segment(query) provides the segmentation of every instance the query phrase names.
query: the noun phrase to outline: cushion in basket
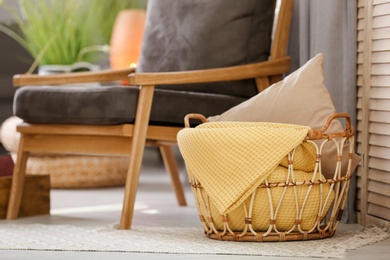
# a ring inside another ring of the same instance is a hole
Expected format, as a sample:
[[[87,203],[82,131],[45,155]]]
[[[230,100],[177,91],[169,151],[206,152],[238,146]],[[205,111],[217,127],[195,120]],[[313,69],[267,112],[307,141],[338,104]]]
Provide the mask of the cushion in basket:
[[[275,1],[263,0],[247,0],[243,1],[229,0],[163,0],[148,0],[147,20],[140,57],[137,67],[137,72],[156,72],[192,70],[223,67],[257,62],[267,60],[270,52],[271,36],[273,22]],[[191,91],[226,94],[235,96],[250,97],[258,94],[254,80],[239,81],[228,87],[221,87],[228,83],[186,85],[186,89]],[[172,86],[158,86],[167,89],[183,89],[179,84]]]
[[[246,121],[269,122],[275,122],[304,125],[310,126],[313,129],[317,129],[322,128],[329,116],[336,112],[332,99],[327,89],[323,84],[323,54],[318,54],[299,69],[288,76],[283,80],[274,84],[261,93],[218,116],[208,118],[209,121]],[[329,178],[333,177],[337,159],[335,147],[327,144],[322,155],[322,170],[325,177]],[[339,132],[344,131],[340,121],[334,120],[330,126],[328,132]],[[345,146],[343,154],[343,172],[346,172],[348,157],[349,146]],[[355,154],[353,158],[352,172],[360,161],[360,157]]]
[[[208,122],[200,125],[195,128],[184,128],[177,134],[178,146],[186,164],[187,169],[197,178],[221,214],[229,213],[243,203],[262,182],[271,175],[274,170],[292,149],[301,144],[308,132],[309,127],[289,124],[240,122]],[[294,157],[295,162],[306,157]],[[313,155],[315,150],[312,150]]]
[[[31,123],[86,124],[110,124],[133,123],[135,116],[138,94],[138,88],[123,88],[119,86],[98,86],[94,87],[44,86],[42,87],[22,87],[16,91],[14,99],[14,114],[25,121]],[[177,125],[183,126],[183,119],[186,114],[196,111],[210,115],[221,113],[245,100],[244,98],[219,94],[201,93],[156,89],[153,100],[152,109],[150,120],[152,124]],[[169,106],[167,104],[176,104]]]
[[[289,124],[254,122],[208,122],[193,128],[185,128],[178,133],[178,144],[186,164],[190,178],[194,184],[192,175],[196,177],[202,187],[199,191],[204,195],[195,194],[198,201],[204,199],[207,206],[199,206],[201,215],[205,218],[210,215],[206,211],[210,210],[212,219],[218,230],[224,230],[225,225],[224,218],[228,220],[229,228],[235,231],[243,231],[245,227],[245,218],[252,219],[253,228],[258,231],[266,231],[270,225],[270,219],[275,219],[277,230],[282,231],[287,231],[294,227],[298,218],[300,227],[304,230],[313,229],[320,211],[321,219],[325,216],[333,200],[334,194],[329,183],[314,185],[297,184],[303,182],[308,183],[326,179],[315,169],[316,149],[312,143],[302,143],[310,127]],[[289,171],[285,157],[296,146],[293,161],[293,171]],[[287,190],[279,185],[287,182],[297,182],[296,186],[289,186]],[[262,187],[266,179],[270,183],[278,185],[270,189]],[[250,201],[254,199],[253,211],[248,212]],[[270,215],[271,206],[274,216]],[[256,191],[255,197],[250,196]],[[273,206],[269,203],[269,198],[272,202]],[[221,217],[222,213],[227,216]]]

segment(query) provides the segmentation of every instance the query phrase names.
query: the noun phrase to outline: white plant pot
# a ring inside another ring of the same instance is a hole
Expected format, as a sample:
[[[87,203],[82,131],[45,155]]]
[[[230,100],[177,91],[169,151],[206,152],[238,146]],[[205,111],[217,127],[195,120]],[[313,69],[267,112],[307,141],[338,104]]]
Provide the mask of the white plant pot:
[[[41,75],[47,75],[54,74],[67,73],[81,71],[96,71],[100,70],[100,66],[98,65],[87,62],[79,62],[69,65],[43,65],[39,66],[38,70],[38,74]]]
[[[95,71],[99,71],[101,66],[87,62],[78,62],[70,65],[55,65],[57,64],[49,65],[40,65],[38,69],[38,74],[41,75],[48,75],[59,74],[77,72]],[[65,85],[74,86],[86,86],[84,85],[91,86],[97,86],[101,85],[97,82],[92,82],[90,83],[83,83],[67,84]]]

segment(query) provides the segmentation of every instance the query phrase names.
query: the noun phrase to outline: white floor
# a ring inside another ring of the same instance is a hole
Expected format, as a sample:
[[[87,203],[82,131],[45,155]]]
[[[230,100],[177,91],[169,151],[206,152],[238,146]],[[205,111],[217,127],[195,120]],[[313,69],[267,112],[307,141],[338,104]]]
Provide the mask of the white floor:
[[[184,168],[181,162],[181,176],[186,188],[186,198],[189,205],[185,207],[177,206],[169,181],[156,150],[151,149],[146,151],[147,156],[143,166],[143,170],[140,179],[139,191],[137,195],[135,215],[133,221],[133,226],[164,226],[201,227],[194,201],[188,184]],[[102,226],[119,222],[123,192],[123,187],[117,188],[80,190],[51,190],[51,215],[23,218],[8,222],[11,223],[67,224],[85,226]],[[157,254],[89,252],[63,252],[10,250],[0,251],[0,259],[38,259],[42,260],[51,259],[178,259],[298,259],[293,256],[287,258],[281,257],[230,256],[204,255],[179,255]],[[360,249],[348,252],[346,259],[389,259],[390,249],[390,239]],[[355,229],[360,225],[342,225],[338,228]],[[4,219],[0,223],[8,223]]]

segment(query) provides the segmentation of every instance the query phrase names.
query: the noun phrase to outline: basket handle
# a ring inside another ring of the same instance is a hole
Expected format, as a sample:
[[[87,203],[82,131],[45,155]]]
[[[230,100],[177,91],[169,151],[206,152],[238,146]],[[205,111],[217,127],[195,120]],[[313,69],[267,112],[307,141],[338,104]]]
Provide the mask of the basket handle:
[[[310,130],[307,135],[306,140],[325,139],[323,138],[330,139],[336,137],[346,137],[348,138],[354,135],[354,130],[351,124],[351,120],[349,115],[346,113],[335,113],[328,117],[327,121],[321,129],[318,129]],[[339,118],[345,118],[346,120],[346,128],[344,132],[325,134],[325,131],[327,131],[332,121]],[[184,119],[185,125],[186,128],[190,128],[190,119],[197,119],[203,122],[204,123],[209,121],[201,114],[190,113],[192,114],[187,114]]]
[[[325,138],[330,139],[334,137],[349,137],[353,136],[354,132],[354,130],[351,124],[351,120],[349,115],[346,113],[335,113],[329,117],[324,125],[321,129],[317,129],[309,131],[309,132],[306,139],[321,139]],[[346,120],[346,127],[345,131],[337,133],[324,134],[325,131],[327,131],[332,121],[339,118],[345,118]]]
[[[190,119],[197,119],[202,121],[204,123],[209,121],[202,115],[200,114],[187,114],[184,119],[186,129],[187,128],[191,127],[190,126]]]

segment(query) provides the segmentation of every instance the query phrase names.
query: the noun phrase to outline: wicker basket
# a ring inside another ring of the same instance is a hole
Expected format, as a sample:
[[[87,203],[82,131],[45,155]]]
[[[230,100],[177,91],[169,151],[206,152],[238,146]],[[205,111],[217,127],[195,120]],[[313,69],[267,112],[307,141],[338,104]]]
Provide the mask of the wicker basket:
[[[210,188],[200,182],[194,171],[194,162],[189,162],[182,150],[183,146],[188,146],[190,142],[194,146],[205,146],[204,144],[184,141],[179,132],[178,141],[179,147],[182,152],[200,217],[206,236],[213,239],[233,241],[252,241],[256,242],[302,240],[319,239],[330,237],[334,234],[343,212],[348,191],[351,174],[352,155],[354,154],[354,131],[351,125],[349,116],[343,112],[330,116],[323,129],[313,130],[309,129],[306,136],[301,143],[290,151],[271,174],[258,185],[250,195],[243,198],[239,205],[229,212],[222,214],[217,205],[210,195]],[[324,148],[331,144],[336,152],[337,161],[333,178],[327,179],[322,175],[321,166],[321,155]],[[189,119],[197,119],[202,120],[201,129],[207,129],[207,121],[202,115],[190,114],[185,119],[186,129],[185,138],[191,138],[205,132],[199,132],[199,127],[189,128]],[[331,121],[340,118],[346,118],[346,128],[343,132],[333,133],[325,133]],[[347,172],[342,172],[341,162],[343,147],[348,143],[350,144]],[[197,163],[201,165],[209,159],[196,154]],[[237,175],[247,174],[244,166],[240,166]],[[314,155],[310,157],[310,152],[301,154],[302,149],[311,150]],[[238,152],[236,148],[229,150],[233,157]],[[235,122],[226,122],[226,127],[234,127]],[[195,147],[185,147],[190,152],[196,153]],[[237,138],[241,138],[239,134]]]
[[[123,186],[125,183],[129,160],[129,156],[109,156],[87,155],[72,155],[68,154],[56,155],[51,155],[35,154],[30,156],[27,165],[27,174],[36,175],[41,175],[50,174],[50,184],[51,188],[69,189],[92,188]],[[16,162],[19,143],[20,139],[20,135],[16,130],[16,126],[24,121],[14,115],[3,122],[0,134],[0,138],[5,149],[12,154],[14,162]]]

